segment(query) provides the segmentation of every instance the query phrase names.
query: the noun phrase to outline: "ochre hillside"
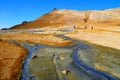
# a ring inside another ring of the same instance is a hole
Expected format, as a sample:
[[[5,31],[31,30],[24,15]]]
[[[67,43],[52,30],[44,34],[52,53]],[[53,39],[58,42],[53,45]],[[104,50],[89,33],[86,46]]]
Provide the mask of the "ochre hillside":
[[[97,11],[98,10],[89,10],[83,11],[67,10],[54,10],[48,13],[33,21],[29,22],[24,22],[21,24],[16,25],[11,28],[12,29],[29,29],[44,28],[70,28],[70,27],[75,25],[75,26],[79,27],[84,26],[120,26],[120,8],[116,8],[112,9],[109,9]]]

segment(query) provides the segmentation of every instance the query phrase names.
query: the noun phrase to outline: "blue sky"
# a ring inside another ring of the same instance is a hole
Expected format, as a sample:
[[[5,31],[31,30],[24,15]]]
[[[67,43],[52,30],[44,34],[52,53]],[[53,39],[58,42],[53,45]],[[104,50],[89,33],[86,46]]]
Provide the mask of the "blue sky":
[[[51,11],[53,8],[64,9],[82,10],[99,10],[111,8],[115,8],[120,7],[120,0],[0,0],[0,28],[6,27],[7,28],[11,27],[12,26],[20,23],[24,21],[30,21],[34,20],[44,14]]]

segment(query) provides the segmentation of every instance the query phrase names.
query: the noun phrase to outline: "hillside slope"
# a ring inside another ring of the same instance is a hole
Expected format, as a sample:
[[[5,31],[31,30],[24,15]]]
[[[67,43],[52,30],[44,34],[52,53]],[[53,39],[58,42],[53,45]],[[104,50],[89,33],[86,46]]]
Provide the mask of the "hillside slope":
[[[112,9],[108,9],[99,11],[95,10],[80,11],[70,10],[54,10],[44,15],[33,21],[29,22],[24,22],[21,24],[16,25],[11,28],[12,29],[29,29],[44,28],[64,28],[68,27],[68,28],[75,25],[75,26],[79,27],[84,26],[120,26],[120,8],[116,8]]]

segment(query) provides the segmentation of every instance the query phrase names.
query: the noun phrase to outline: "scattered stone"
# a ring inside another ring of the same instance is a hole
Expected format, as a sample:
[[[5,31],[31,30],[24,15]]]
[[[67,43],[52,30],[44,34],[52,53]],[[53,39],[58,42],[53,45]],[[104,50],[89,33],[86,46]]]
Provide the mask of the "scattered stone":
[[[65,59],[65,56],[62,54],[60,54],[60,59],[63,60]]]
[[[57,56],[55,55],[57,54],[53,54],[53,57]]]
[[[32,59],[37,58],[36,54],[35,56],[32,57]]]
[[[71,73],[71,71],[67,69],[65,70],[63,70],[62,73],[66,75],[69,75],[67,74]]]

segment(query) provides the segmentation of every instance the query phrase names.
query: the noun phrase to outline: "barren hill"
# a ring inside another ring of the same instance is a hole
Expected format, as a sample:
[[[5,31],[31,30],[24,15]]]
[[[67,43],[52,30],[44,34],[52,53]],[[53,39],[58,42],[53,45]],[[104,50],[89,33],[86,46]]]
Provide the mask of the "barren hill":
[[[79,27],[84,26],[120,26],[120,8],[115,8],[113,9],[109,9],[97,11],[98,10],[88,10],[84,11],[68,10],[57,10],[57,9],[50,12],[44,15],[33,21],[29,22],[24,22],[21,24],[16,25],[11,28],[12,29],[29,29],[44,28],[64,28],[68,27],[68,28],[75,25],[75,26]]]

